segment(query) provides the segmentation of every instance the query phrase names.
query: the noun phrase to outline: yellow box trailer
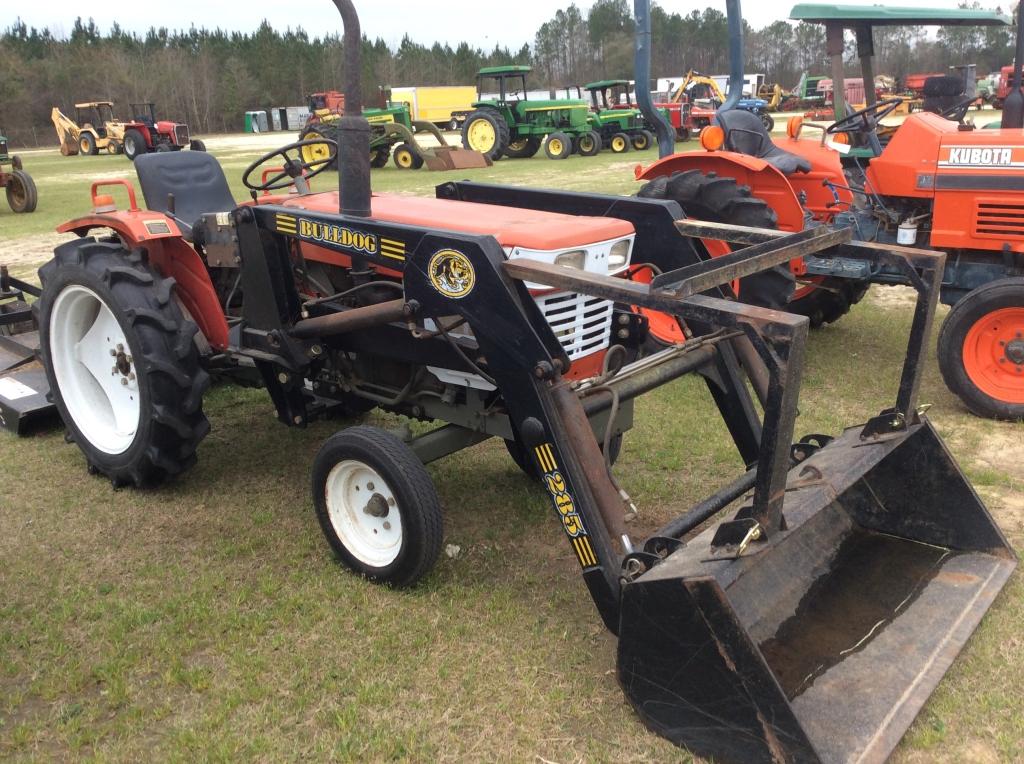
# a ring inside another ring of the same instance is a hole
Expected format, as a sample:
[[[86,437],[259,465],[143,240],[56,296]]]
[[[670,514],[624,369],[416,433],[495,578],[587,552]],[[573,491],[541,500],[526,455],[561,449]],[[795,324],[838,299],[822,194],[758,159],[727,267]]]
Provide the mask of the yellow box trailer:
[[[424,86],[422,87],[402,87],[392,88],[391,97],[392,102],[403,102],[408,104],[412,115],[412,119],[432,122],[439,126],[454,130],[459,128],[461,123],[472,109],[472,104],[477,98],[476,88],[472,86]]]

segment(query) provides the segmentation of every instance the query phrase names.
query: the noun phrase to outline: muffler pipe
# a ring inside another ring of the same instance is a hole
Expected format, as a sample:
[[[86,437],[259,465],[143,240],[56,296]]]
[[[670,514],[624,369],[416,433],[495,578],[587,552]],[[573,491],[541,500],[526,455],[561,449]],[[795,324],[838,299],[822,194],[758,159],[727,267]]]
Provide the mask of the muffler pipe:
[[[660,159],[673,154],[676,134],[674,129],[663,113],[654,107],[650,92],[651,78],[651,51],[652,39],[650,9],[650,0],[634,0],[634,10],[636,23],[635,36],[635,95],[637,104],[644,117],[656,130]]]
[[[299,321],[289,332],[291,336],[300,339],[317,339],[323,337],[335,336],[403,320],[411,315],[411,309],[403,298],[351,309],[332,314]]]
[[[369,217],[371,213],[370,162],[370,125],[362,115],[361,50],[361,29],[357,13],[351,0],[333,0],[343,21],[345,68],[345,114],[338,122],[338,156],[339,212],[350,216]]]

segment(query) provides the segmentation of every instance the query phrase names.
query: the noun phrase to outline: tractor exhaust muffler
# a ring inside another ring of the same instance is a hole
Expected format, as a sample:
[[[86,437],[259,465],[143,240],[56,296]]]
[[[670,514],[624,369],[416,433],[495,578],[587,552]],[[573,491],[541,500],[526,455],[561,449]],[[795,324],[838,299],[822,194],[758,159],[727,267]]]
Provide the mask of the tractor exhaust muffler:
[[[1014,553],[931,425],[924,420],[901,434],[863,439],[859,428],[851,428],[790,471],[784,506],[786,530],[723,555],[714,527],[691,539],[644,575],[623,586],[618,651],[618,677],[628,699],[649,728],[694,752],[724,762],[880,762],[886,759],[968,639],[1017,564]]]
[[[341,16],[343,24],[345,65],[345,115],[338,120],[338,155],[339,213],[360,217],[369,217],[371,213],[370,158],[370,139],[371,129],[369,123],[362,115],[361,52],[361,29],[357,13],[351,0],[333,0]]]

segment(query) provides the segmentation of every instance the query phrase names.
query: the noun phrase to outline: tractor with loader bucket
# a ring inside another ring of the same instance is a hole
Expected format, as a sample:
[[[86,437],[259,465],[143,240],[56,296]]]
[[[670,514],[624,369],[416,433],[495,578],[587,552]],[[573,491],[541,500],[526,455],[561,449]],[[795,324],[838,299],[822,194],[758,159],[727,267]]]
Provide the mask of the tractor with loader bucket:
[[[24,170],[21,158],[17,155],[10,155],[8,139],[4,134],[4,130],[0,127],[0,188],[4,188],[8,205],[14,213],[27,213],[35,211],[38,201],[38,194],[33,178]]]
[[[462,128],[462,146],[481,152],[495,162],[504,156],[515,159],[534,157],[542,146],[549,159],[565,159],[575,151],[584,156],[598,155],[602,147],[601,137],[591,123],[588,103],[582,99],[556,99],[528,100],[527,95],[527,77],[533,69],[525,64],[482,68],[477,75],[478,100],[472,104],[473,110],[464,121]],[[628,140],[623,143],[623,150],[629,150]],[[494,95],[484,98],[493,89]]]
[[[363,116],[371,124],[370,161],[372,168],[383,168],[391,158],[398,169],[419,169],[425,165],[428,170],[437,171],[485,167],[491,164],[490,160],[478,152],[449,145],[435,124],[429,121],[413,119],[408,104],[390,101],[390,91],[381,88],[381,102],[378,107],[364,109]],[[340,121],[345,109],[345,95],[336,91],[312,93],[308,99],[310,115],[299,134],[299,141],[303,142],[302,159],[307,162],[319,164],[329,153],[327,139],[337,144]],[[423,146],[413,132],[421,134],[429,134],[438,142],[438,147]]]
[[[675,201],[454,182],[439,185],[434,199],[370,193],[370,123],[360,115],[360,24],[351,0],[335,0],[344,23],[348,103],[326,158],[308,162],[301,141],[261,157],[244,172],[253,199],[236,201],[214,156],[193,153],[144,155],[135,164],[144,207],[124,179],[94,182],[91,212],[60,226],[80,238],[61,245],[40,272],[43,291],[36,305],[42,357],[53,400],[88,469],[120,485],[151,485],[186,472],[209,428],[202,401],[212,375],[264,386],[282,423],[301,428],[317,417],[380,409],[438,425],[407,442],[375,426],[349,426],[326,440],[312,464],[313,506],[330,546],[347,566],[374,581],[411,586],[429,572],[442,546],[444,516],[425,464],[495,436],[540,484],[601,619],[618,638],[618,675],[625,696],[643,722],[678,745],[723,762],[881,760],[893,749],[1016,567],[1015,555],[917,402],[925,347],[940,289],[943,253],[854,242],[851,230],[822,225],[763,241],[757,228],[721,225],[718,233],[750,244],[716,259],[706,249],[711,224],[688,221]],[[732,283],[810,253],[901,265],[915,274],[916,308],[894,405],[837,434],[794,437],[809,320],[732,300]],[[738,476],[646,538],[631,538],[623,519],[632,502],[614,477],[612,463],[644,394],[692,373],[703,379],[736,447]],[[649,321],[643,311],[669,313],[686,327],[684,342],[645,352]],[[312,193],[309,184],[338,152],[338,190]],[[127,190],[128,208],[116,209],[108,189]]]
[[[641,196],[677,200],[689,215],[716,223],[746,223],[767,229],[758,241],[824,224],[849,229],[856,239],[872,246],[918,245],[946,252],[939,299],[951,307],[938,339],[938,361],[946,385],[978,416],[1024,419],[1024,142],[1021,112],[1004,111],[1003,129],[981,130],[963,119],[975,97],[967,96],[941,114],[915,112],[889,134],[884,148],[878,136],[880,121],[900,105],[900,98],[878,101],[869,87],[866,108],[847,113],[843,100],[842,28],[855,27],[866,82],[873,82],[871,28],[878,24],[1009,24],[1009,16],[973,9],[937,10],[850,6],[796,5],[792,18],[826,24],[834,61],[836,111],[842,118],[826,127],[805,123],[799,116],[790,120],[786,136],[773,139],[754,116],[724,106],[700,139],[704,150],[673,155],[666,138],[659,161],[636,174],[645,182]],[[836,321],[864,296],[869,284],[912,285],[917,277],[906,269],[833,256],[795,259],[790,267],[798,286],[787,307],[782,279],[753,301],[807,315],[814,325]],[[730,14],[738,16],[738,7],[728,2]],[[733,46],[740,50],[743,41],[735,36]]]

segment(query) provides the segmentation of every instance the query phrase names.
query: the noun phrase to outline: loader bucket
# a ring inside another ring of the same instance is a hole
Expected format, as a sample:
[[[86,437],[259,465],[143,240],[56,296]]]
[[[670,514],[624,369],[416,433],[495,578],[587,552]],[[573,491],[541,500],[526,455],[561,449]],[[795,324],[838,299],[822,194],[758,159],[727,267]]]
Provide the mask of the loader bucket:
[[[931,425],[924,419],[900,433],[864,439],[861,428],[852,428],[790,470],[783,510],[786,529],[724,557],[712,543],[716,527],[698,535],[623,588],[617,675],[627,697],[649,728],[696,753],[720,761],[885,761],[969,637],[1017,564],[1015,555]]]
[[[480,168],[491,166],[493,160],[479,152],[468,149],[446,146],[421,151],[423,156],[427,169],[433,171]]]

